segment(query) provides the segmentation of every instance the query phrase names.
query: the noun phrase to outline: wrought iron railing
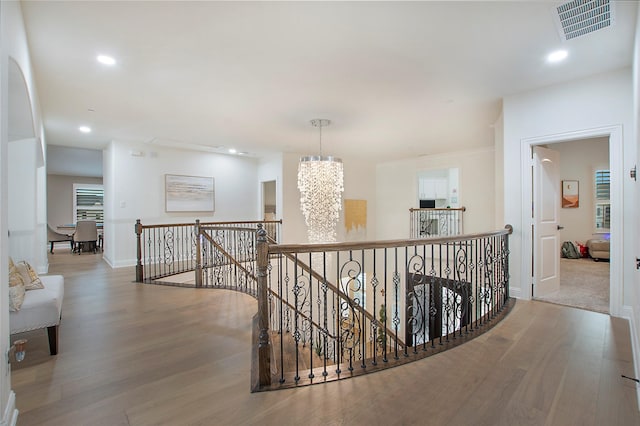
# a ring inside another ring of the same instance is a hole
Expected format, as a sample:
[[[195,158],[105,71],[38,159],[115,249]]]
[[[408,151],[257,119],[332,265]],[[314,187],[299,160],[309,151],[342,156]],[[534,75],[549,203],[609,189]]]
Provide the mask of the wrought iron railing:
[[[198,230],[203,238],[199,238],[201,263],[195,267],[201,271],[202,282],[200,286],[206,287],[231,289],[244,292],[257,298],[257,279],[255,275],[256,251],[256,230],[255,226],[251,228],[232,226],[207,226],[201,225]]]
[[[195,271],[195,287],[225,288],[248,293],[258,299],[258,304],[252,386],[254,390],[278,389],[352,377],[426,357],[463,343],[493,326],[507,313],[513,301],[509,297],[509,259],[508,238],[512,228],[487,233],[437,238],[351,243],[279,245],[274,238],[280,222],[273,223],[201,224],[197,221],[191,228],[192,239],[180,235],[178,248],[192,244],[192,251],[173,250],[173,253],[192,253],[193,259],[174,263]],[[147,241],[147,248],[163,247],[155,241],[176,240],[175,225],[144,227],[137,222],[138,241]],[[137,250],[157,254],[160,250],[142,249],[146,246],[140,243]],[[163,240],[156,231],[142,232],[151,229],[165,229]],[[163,267],[158,270],[165,275],[170,268]],[[268,232],[264,225],[273,227]]]
[[[289,387],[345,378],[420,359],[461,343],[489,328],[509,310],[504,308],[509,305],[508,236],[512,231],[508,225],[505,230],[487,233],[451,237],[358,243],[339,243],[315,245],[281,245],[269,243],[264,232],[260,231],[257,243],[258,319],[259,332],[256,353],[255,390]]]
[[[189,286],[224,286],[221,280],[223,276],[231,277],[227,271],[223,272],[220,268],[216,271],[217,275],[212,275],[210,271],[215,263],[214,258],[224,252],[231,254],[236,261],[242,263],[251,257],[255,260],[255,237],[256,226],[260,223],[274,241],[279,241],[282,221],[249,221],[227,222],[186,223],[151,225],[144,225],[138,219],[135,225],[137,240],[136,282],[156,282],[178,284]],[[194,271],[193,279],[176,281],[175,276]]]
[[[442,236],[451,236],[463,234],[463,214],[466,210],[465,206],[460,208],[410,208],[410,238],[426,238]]]

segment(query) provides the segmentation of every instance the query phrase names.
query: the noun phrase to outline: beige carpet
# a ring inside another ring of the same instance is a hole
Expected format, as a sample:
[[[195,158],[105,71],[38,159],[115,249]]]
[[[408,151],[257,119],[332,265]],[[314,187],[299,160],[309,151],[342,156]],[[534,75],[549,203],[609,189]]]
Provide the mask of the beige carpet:
[[[585,258],[581,259],[568,259],[562,258],[560,266],[560,289],[543,297],[537,297],[536,299],[548,302],[609,314],[609,262],[595,262],[594,260]]]

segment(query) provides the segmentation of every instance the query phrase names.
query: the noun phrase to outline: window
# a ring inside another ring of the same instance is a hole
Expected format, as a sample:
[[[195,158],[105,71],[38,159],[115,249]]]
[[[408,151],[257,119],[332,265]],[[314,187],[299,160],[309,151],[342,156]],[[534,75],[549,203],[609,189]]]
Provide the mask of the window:
[[[610,170],[595,170],[595,233],[604,233],[610,231]]]
[[[73,184],[74,202],[74,216],[75,222],[82,220],[94,220],[99,224],[103,224],[104,214],[103,208],[104,192],[103,185],[91,184]]]

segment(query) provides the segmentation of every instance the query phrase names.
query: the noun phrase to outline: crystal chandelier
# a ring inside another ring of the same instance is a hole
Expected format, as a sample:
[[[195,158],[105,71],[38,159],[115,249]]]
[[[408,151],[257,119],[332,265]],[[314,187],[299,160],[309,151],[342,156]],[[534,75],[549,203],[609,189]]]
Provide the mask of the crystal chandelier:
[[[342,194],[344,190],[343,179],[343,167],[341,159],[335,157],[322,155],[322,127],[330,125],[330,120],[324,119],[315,119],[310,121],[314,127],[318,127],[320,135],[320,152],[318,156],[305,156],[300,159],[298,170],[298,188],[301,194],[301,208],[307,227],[309,243],[336,242],[336,227],[342,207]]]

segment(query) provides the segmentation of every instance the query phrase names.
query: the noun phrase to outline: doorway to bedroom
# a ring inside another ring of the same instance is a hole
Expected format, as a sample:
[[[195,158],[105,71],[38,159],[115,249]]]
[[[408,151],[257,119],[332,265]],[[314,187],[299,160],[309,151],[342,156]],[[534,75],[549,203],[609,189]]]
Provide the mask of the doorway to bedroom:
[[[550,291],[539,291],[532,296],[538,300],[609,314],[610,304],[609,232],[610,225],[609,190],[609,137],[595,137],[545,145],[559,154],[558,181],[559,194],[555,198],[560,204],[558,211],[558,243],[570,242],[574,244],[583,257],[574,259],[563,257],[559,259],[559,285]],[[606,170],[606,184],[602,179]]]

